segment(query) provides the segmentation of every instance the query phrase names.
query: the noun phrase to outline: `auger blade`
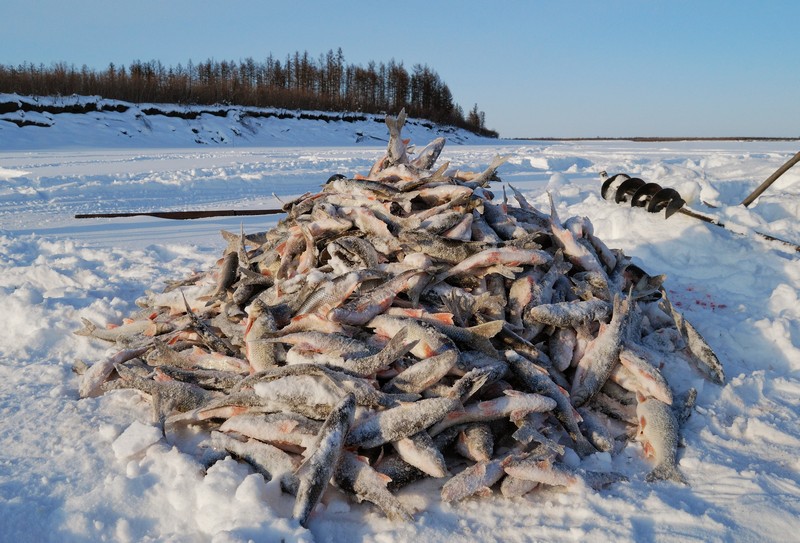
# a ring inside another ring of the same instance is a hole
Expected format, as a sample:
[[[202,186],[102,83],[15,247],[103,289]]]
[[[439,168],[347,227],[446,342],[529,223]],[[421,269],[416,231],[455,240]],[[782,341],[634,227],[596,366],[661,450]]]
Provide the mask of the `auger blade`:
[[[603,183],[601,189],[601,194],[602,198],[607,200],[611,197],[610,190],[613,185],[618,184],[630,178],[629,174],[619,173],[607,178]]]
[[[665,218],[668,218],[682,208],[685,202],[678,192],[674,189],[670,188],[665,188],[655,193],[647,206],[647,211],[654,213],[661,211],[662,209],[666,209]]]
[[[650,182],[643,185],[638,189],[636,190],[631,198],[631,207],[646,207],[649,203],[652,197],[657,193],[663,189],[659,184]]]
[[[641,178],[631,178],[624,181],[619,187],[616,192],[615,199],[616,203],[627,201],[627,197],[632,194],[646,183]]]

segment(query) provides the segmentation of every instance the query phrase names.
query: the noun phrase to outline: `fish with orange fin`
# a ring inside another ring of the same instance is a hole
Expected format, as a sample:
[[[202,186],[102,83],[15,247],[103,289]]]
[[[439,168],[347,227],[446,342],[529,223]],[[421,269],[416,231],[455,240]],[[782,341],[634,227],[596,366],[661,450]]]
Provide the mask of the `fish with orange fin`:
[[[637,394],[638,403],[636,409],[636,414],[638,421],[638,430],[635,438],[642,443],[645,455],[655,461],[655,467],[646,477],[647,481],[670,480],[684,484],[689,484],[677,466],[677,452],[679,437],[679,431],[678,422],[670,406],[654,398]]]

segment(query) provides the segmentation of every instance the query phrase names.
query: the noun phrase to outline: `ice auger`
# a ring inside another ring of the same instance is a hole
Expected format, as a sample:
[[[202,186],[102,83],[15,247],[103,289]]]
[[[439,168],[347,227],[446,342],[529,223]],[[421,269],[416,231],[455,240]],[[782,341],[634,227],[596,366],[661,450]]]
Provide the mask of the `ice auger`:
[[[632,207],[644,207],[648,212],[655,213],[665,210],[665,219],[678,213],[739,233],[748,230],[743,227],[732,229],[715,217],[699,213],[686,207],[686,202],[675,189],[662,186],[652,182],[647,182],[640,178],[621,173],[610,176],[603,170],[600,175],[602,183],[601,196],[607,200],[611,200],[619,204],[629,202]],[[770,241],[780,242],[800,252],[800,245],[754,230],[754,234]],[[763,191],[769,183],[778,177],[773,174],[771,178],[764,182],[757,190]],[[753,200],[748,197],[741,205],[747,205]]]

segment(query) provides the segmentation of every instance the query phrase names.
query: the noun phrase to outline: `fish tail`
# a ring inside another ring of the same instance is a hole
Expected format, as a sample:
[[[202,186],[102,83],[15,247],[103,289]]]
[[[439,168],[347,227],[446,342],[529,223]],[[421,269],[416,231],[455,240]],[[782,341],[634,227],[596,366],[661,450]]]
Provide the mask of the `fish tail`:
[[[483,338],[492,338],[502,331],[505,320],[496,320],[466,328],[471,332]]]
[[[662,480],[671,480],[685,485],[689,485],[683,474],[678,470],[677,466],[669,464],[660,464],[653,469],[646,477],[647,482],[652,482]]]
[[[91,336],[95,332],[98,327],[97,325],[88,319],[81,317],[81,320],[83,324],[83,328],[79,329],[74,332],[76,335],[87,336]]]

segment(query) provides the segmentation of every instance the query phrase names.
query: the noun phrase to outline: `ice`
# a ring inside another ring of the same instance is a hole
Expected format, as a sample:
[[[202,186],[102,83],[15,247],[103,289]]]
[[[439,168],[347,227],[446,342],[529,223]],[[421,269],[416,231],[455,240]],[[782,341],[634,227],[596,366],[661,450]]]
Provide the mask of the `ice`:
[[[649,273],[666,273],[669,296],[716,351],[730,380],[721,387],[707,382],[689,366],[663,369],[676,388],[698,387],[697,407],[684,427],[679,463],[691,486],[644,482],[647,464],[635,443],[617,455],[595,455],[593,468],[626,473],[632,481],[603,490],[546,491],[509,501],[500,495],[448,505],[439,504],[440,481],[423,481],[400,492],[399,499],[414,511],[414,523],[391,523],[368,504],[350,503],[332,486],[306,530],[291,520],[292,498],[229,456],[209,467],[163,438],[158,427],[140,422],[151,416],[150,400],[135,390],[112,391],[96,398],[78,399],[79,378],[70,369],[77,359],[94,365],[117,352],[115,346],[72,334],[82,318],[117,323],[137,309],[134,300],[170,281],[209,268],[226,245],[218,230],[257,232],[273,227],[279,216],[170,221],[150,218],[78,221],[74,213],[167,209],[269,208],[320,186],[332,173],[364,174],[385,150],[380,142],[355,143],[355,131],[368,130],[385,139],[385,127],[371,120],[363,126],[290,120],[263,126],[258,139],[200,146],[167,134],[169,120],[153,120],[151,139],[138,132],[132,115],[115,124],[135,136],[128,139],[60,118],[58,128],[26,130],[0,122],[0,395],[0,538],[11,541],[338,541],[570,541],[601,538],[619,541],[784,541],[800,531],[800,481],[796,449],[800,441],[800,347],[798,254],[792,247],[758,238],[755,229],[799,244],[800,170],[792,169],[748,208],[739,205],[745,196],[797,151],[795,142],[536,142],[470,139],[462,134],[448,141],[441,159],[462,170],[483,170],[497,154],[512,156],[497,172],[540,210],[550,212],[545,187],[553,188],[561,217],[589,216],[597,236],[611,248],[620,248]],[[741,227],[742,235],[680,215],[669,218],[605,201],[599,195],[599,171],[630,173],[687,192],[693,206]],[[414,125],[407,134],[420,148],[439,134]],[[501,198],[501,184],[490,187]],[[224,133],[225,124],[208,128]]]

